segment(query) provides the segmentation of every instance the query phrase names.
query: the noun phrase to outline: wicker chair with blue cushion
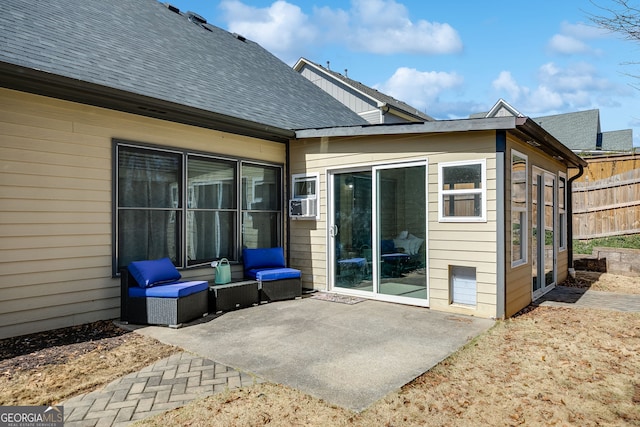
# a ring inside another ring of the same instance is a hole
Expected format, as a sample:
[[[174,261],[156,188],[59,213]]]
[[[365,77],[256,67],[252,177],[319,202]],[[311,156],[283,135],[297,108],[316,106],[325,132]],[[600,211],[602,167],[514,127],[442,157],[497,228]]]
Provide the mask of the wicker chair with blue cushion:
[[[129,266],[121,271],[121,321],[130,323],[141,324],[167,325],[171,327],[178,327],[183,323],[208,314],[208,281],[180,281],[181,275],[168,257],[163,259],[131,262]]]
[[[261,300],[266,301],[276,301],[296,298],[302,296],[301,271],[286,267],[283,248],[281,247],[270,248],[243,249],[243,256],[244,272],[245,278],[257,280],[260,288]]]

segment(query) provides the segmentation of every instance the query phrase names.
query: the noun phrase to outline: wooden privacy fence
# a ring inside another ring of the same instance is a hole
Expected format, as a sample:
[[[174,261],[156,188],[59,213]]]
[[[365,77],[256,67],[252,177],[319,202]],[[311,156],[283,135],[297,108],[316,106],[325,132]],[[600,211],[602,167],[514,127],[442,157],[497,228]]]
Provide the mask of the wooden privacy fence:
[[[573,207],[573,238],[583,240],[617,235],[636,234],[640,233],[640,169],[635,169],[591,182],[574,182],[572,187]]]

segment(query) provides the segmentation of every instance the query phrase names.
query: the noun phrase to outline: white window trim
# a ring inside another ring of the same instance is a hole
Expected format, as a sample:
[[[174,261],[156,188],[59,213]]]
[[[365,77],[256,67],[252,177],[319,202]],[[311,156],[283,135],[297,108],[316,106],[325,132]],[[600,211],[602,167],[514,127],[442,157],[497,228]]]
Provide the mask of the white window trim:
[[[487,193],[486,182],[487,184],[486,167],[486,159],[476,159],[478,160],[443,162],[438,164],[438,222],[487,222],[487,205],[486,201]],[[463,166],[468,165],[481,164],[481,189],[451,190],[443,190],[443,169],[447,167]],[[444,216],[444,211],[443,196],[449,194],[449,195],[464,194],[480,194],[481,198],[481,216],[469,216],[465,217],[459,216]]]
[[[291,199],[315,199],[316,211],[315,209],[316,214],[315,219],[318,220],[320,219],[320,172],[316,172],[312,173],[300,173],[291,175]],[[298,196],[294,194],[295,190],[295,183],[299,181],[311,181],[315,181],[315,194],[311,195]]]
[[[514,208],[513,195],[511,197],[511,211],[513,216],[513,212],[524,212],[524,224],[521,224],[520,234],[521,246],[523,249],[523,258],[514,261],[512,256],[511,267],[516,267],[522,265],[526,265],[528,261],[528,228],[529,214],[528,216],[529,208],[529,169],[528,156],[516,150],[511,149],[511,165],[510,169],[512,172],[513,166],[513,156],[517,155],[525,160],[525,208]],[[513,232],[513,225],[511,225],[511,244],[513,249],[513,241],[514,237]],[[513,191],[513,182],[511,188]]]
[[[568,190],[567,174],[563,172],[558,172],[557,188],[559,193],[561,178],[564,182],[564,199],[561,207],[560,203],[558,203],[558,224],[562,231],[563,235],[558,236],[559,238],[558,251],[566,251],[568,245],[567,214],[567,202],[568,198],[567,195]],[[558,200],[559,202],[559,196],[557,196]]]

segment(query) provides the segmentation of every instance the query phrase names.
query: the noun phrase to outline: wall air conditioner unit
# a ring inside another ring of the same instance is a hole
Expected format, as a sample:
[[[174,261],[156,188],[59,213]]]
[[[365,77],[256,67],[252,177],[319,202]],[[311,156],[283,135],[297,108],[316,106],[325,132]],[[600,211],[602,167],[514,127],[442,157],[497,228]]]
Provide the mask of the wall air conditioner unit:
[[[292,219],[315,219],[317,215],[317,206],[315,198],[306,198],[304,199],[291,199],[289,202],[289,214]]]

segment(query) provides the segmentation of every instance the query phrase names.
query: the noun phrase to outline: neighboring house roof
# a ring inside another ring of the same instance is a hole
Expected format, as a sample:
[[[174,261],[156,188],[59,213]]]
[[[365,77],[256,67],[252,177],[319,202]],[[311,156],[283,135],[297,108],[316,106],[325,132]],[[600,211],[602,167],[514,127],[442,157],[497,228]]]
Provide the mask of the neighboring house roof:
[[[564,143],[568,147],[575,151],[583,151],[596,150],[597,144],[598,134],[600,134],[600,123],[599,110],[594,109],[584,111],[560,114],[534,118],[534,120],[542,126],[553,135]]]
[[[631,129],[625,129],[627,130],[610,131],[606,132],[602,132],[601,145],[602,151],[631,151],[632,149],[633,134]]]
[[[367,98],[379,109],[384,113],[388,112],[395,115],[401,120],[407,122],[417,122],[432,121],[436,119],[405,103],[379,91],[350,78],[342,74],[320,65],[305,58],[300,58],[293,68],[298,72],[302,72],[305,67],[312,67],[318,74],[329,80],[339,82],[344,86]],[[353,109],[353,103],[343,99],[335,93],[330,93],[337,99]],[[313,82],[324,89],[326,88],[317,81]]]
[[[0,17],[0,81],[2,86],[39,93],[161,118],[214,127],[213,119],[230,121],[229,129],[242,133],[248,128],[256,132],[273,133],[275,138],[282,138],[291,133],[284,130],[360,124],[364,121],[256,43],[208,24],[197,14],[180,12],[177,8],[151,0],[58,0],[54,1],[4,0]]]
[[[599,109],[590,110],[538,117],[532,119],[536,122],[570,149],[576,152],[621,151],[631,151],[633,147],[632,129],[607,132],[601,132]],[[489,112],[471,114],[469,118],[497,117],[509,115],[518,116],[523,116],[520,112],[501,98]]]
[[[473,113],[468,118],[489,118],[511,116],[520,117],[524,117],[524,115],[514,107],[504,100],[505,99],[500,98],[488,112]]]

